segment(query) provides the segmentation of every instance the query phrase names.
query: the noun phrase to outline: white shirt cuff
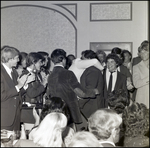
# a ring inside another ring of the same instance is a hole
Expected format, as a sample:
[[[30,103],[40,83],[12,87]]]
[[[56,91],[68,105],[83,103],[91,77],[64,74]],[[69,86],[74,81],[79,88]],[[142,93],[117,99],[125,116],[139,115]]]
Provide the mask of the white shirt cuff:
[[[28,88],[28,84],[27,84],[22,87],[26,90]]]
[[[18,87],[16,86],[15,86],[18,93],[20,91]]]

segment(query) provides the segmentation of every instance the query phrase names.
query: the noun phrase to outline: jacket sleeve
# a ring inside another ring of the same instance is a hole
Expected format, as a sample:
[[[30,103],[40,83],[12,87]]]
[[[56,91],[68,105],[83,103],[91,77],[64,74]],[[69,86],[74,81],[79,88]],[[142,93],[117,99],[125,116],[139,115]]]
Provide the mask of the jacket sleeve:
[[[39,83],[41,82],[33,82],[30,84],[29,85],[26,91],[26,92],[30,98],[33,98],[38,96],[42,94],[45,90],[44,86],[41,84]],[[37,84],[36,85],[36,83],[37,83]]]
[[[9,87],[5,86],[8,84],[5,82],[5,79],[2,75],[1,77],[1,101],[6,101],[6,100],[11,98],[14,97],[18,96],[19,94],[17,91],[14,84],[14,87]],[[10,89],[5,89],[8,88]]]
[[[71,88],[76,94],[78,96],[82,98],[88,98],[89,97],[94,98],[95,96],[95,90],[93,89],[88,89],[82,88],[82,87],[79,82],[78,82],[76,77],[72,71],[71,70],[69,74],[69,78],[68,82]]]
[[[140,69],[139,71],[138,65],[134,65],[136,66],[133,66],[133,83],[135,87],[136,88],[140,88],[141,87],[149,84],[149,78],[150,77],[146,76],[142,78],[140,76]]]

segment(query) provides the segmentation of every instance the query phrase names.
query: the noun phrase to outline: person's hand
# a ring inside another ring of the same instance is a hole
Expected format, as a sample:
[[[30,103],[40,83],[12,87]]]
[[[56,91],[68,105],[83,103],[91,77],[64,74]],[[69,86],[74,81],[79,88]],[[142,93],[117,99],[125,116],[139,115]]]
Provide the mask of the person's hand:
[[[17,82],[18,80],[18,85],[16,86],[20,89],[24,86],[27,80],[28,76],[29,75],[23,75],[20,79],[18,76]]]
[[[132,86],[131,78],[129,77],[127,77],[127,89],[130,90],[134,88],[133,84]]]
[[[127,84],[127,89],[130,90],[131,90],[135,87],[131,84],[129,84],[128,86]]]
[[[42,78],[46,77],[46,73],[42,71],[40,73],[42,77]]]
[[[40,119],[39,115],[38,115],[36,110],[34,106],[33,109],[33,114],[35,121],[35,122],[34,126],[39,125]],[[40,115],[41,111],[39,108],[39,113]]]
[[[98,90],[99,89],[94,89],[95,95],[99,95],[100,94]]]
[[[26,83],[27,84],[31,82],[35,81],[35,74],[31,74],[29,75],[28,75]]]
[[[67,135],[64,139],[64,142],[66,146],[67,148],[68,146],[69,145],[71,141],[73,136],[74,136],[75,132],[72,128],[68,127],[65,127],[69,129],[69,131]]]
[[[22,123],[21,128],[21,134],[20,139],[27,139],[25,129],[24,125]]]
[[[41,79],[43,79],[42,82],[41,82],[44,87],[46,87],[46,86],[48,82],[48,75],[46,75]]]

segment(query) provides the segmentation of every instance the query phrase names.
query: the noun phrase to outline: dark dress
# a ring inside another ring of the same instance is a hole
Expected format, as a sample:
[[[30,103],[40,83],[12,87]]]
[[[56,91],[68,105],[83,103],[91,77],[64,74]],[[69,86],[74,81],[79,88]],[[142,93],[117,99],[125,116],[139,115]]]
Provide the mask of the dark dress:
[[[95,112],[97,110],[101,108],[104,108],[103,91],[103,78],[102,74],[100,70],[93,66],[92,66],[88,68],[87,68],[82,75],[80,79],[81,86],[84,88],[89,89],[93,89],[97,88],[100,93],[99,95],[98,95],[94,98],[88,98],[79,100],[79,104],[82,103],[81,110],[85,117],[88,118],[89,118],[91,114]]]

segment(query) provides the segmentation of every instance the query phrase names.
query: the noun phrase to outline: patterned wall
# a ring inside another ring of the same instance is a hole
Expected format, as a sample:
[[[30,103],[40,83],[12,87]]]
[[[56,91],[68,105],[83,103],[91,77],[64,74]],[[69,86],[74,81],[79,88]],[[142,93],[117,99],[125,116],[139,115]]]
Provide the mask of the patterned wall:
[[[76,54],[76,35],[77,35],[75,26],[72,23],[66,16],[57,10],[50,8],[28,5],[18,5],[10,7],[2,8],[1,11],[1,46],[6,45],[8,45],[13,46],[17,48],[21,51],[31,52],[32,51],[46,51],[50,54],[53,50],[57,48],[61,48],[65,50],[69,55],[69,53]]]

